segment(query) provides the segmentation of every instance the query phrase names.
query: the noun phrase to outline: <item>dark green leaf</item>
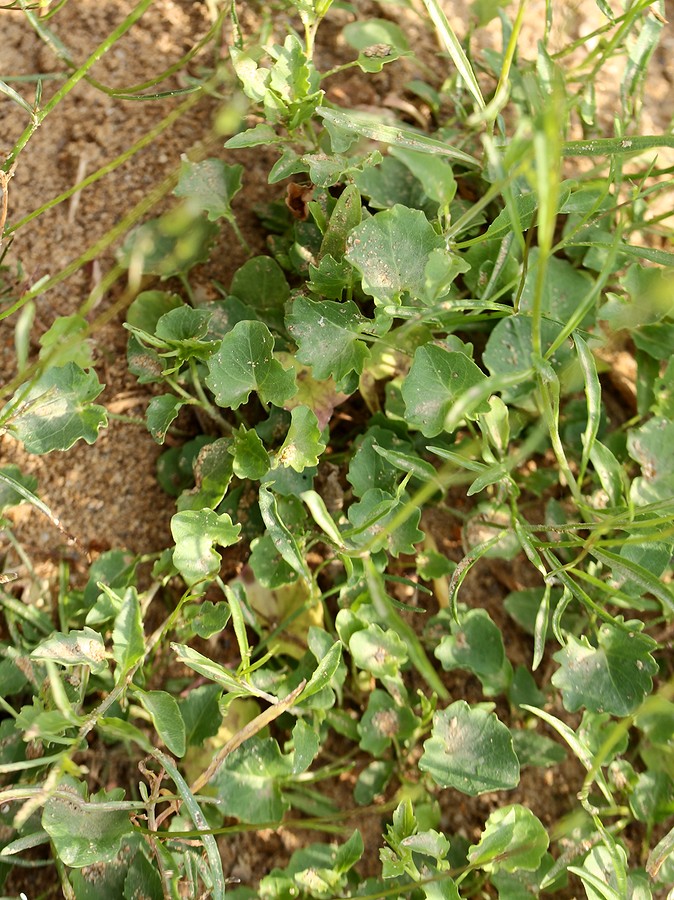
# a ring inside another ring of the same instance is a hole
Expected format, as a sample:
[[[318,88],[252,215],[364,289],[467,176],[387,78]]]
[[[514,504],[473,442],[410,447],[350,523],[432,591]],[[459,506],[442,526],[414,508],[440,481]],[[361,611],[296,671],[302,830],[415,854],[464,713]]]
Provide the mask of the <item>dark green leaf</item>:
[[[235,273],[230,286],[230,293],[241,301],[263,321],[275,328],[282,328],[284,307],[289,295],[289,287],[283,271],[273,258],[266,256],[258,256],[246,261]]]
[[[222,720],[218,702],[222,692],[222,688],[216,684],[206,684],[190,689],[186,696],[179,701],[180,712],[185,725],[186,746],[201,747],[206,739],[217,734]]]
[[[145,640],[140,605],[136,590],[126,590],[121,608],[115,619],[112,638],[113,644],[113,655],[117,665],[116,680],[118,681],[142,659],[145,651]]]
[[[171,394],[164,394],[151,398],[146,414],[148,430],[157,443],[163,444],[170,426],[177,417],[185,401]]]
[[[265,324],[254,321],[247,321],[238,323],[224,338],[218,351],[208,361],[209,374],[205,382],[213,392],[220,407],[236,409],[247,401],[252,391],[257,391],[263,403],[271,403],[280,406],[296,392],[294,372],[285,370],[273,356],[274,339]]]
[[[95,863],[110,862],[116,855],[123,837],[133,832],[128,812],[108,809],[98,809],[96,799],[89,803],[85,801],[85,785],[79,785],[75,787],[65,785],[60,788],[59,795],[47,799],[42,816],[42,824],[52,840],[60,859],[65,865],[75,868],[81,868]],[[61,794],[72,794],[71,800]]]
[[[486,377],[473,361],[463,353],[445,350],[433,343],[417,348],[410,371],[403,383],[402,392],[407,412],[407,421],[412,425],[419,428],[426,437],[434,437],[443,431],[446,418],[459,397],[464,396],[466,392],[484,382]],[[468,414],[472,416],[490,411],[486,401],[478,399]]]

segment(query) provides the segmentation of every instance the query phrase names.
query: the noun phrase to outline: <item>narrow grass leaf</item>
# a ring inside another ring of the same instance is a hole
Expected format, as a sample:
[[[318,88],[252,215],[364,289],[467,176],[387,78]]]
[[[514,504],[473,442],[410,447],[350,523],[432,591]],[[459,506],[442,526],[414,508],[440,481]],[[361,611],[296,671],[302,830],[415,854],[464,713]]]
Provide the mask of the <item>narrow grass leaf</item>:
[[[385,125],[372,116],[350,110],[346,111],[337,107],[323,107],[316,110],[316,114],[328,124],[345,131],[352,132],[371,139],[424,153],[446,156],[473,168],[477,168],[481,165],[476,158],[464,152],[451,147],[445,142],[427,136],[408,127]]]
[[[422,0],[439,37],[445,47],[472,97],[479,109],[483,109],[486,105],[473,69],[438,0]]]
[[[225,881],[220,854],[214,836],[208,833],[209,824],[188,786],[172,759],[159,750],[153,750],[152,754],[165,769],[173,781],[189,815],[197,829],[201,832],[200,839],[203,843],[212,880],[211,890],[212,900],[225,900]]]
[[[272,539],[276,548],[283,558],[299,576],[305,579],[309,585],[312,581],[311,575],[303,555],[292,533],[286,526],[280,516],[276,499],[272,492],[262,484],[259,491],[259,501],[260,511],[268,533]]]

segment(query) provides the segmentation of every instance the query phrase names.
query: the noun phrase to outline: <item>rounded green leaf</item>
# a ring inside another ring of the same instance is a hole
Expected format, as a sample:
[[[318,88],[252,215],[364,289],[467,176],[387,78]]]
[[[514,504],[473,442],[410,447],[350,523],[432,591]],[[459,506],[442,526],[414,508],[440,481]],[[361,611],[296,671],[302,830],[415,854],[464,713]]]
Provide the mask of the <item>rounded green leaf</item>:
[[[351,232],[347,241],[346,258],[361,272],[363,289],[381,303],[398,302],[403,294],[409,294],[413,298],[423,296],[425,284],[425,270],[429,255],[434,250],[444,247],[444,240],[435,231],[423,212],[396,204],[392,209],[381,212],[366,220]]]
[[[177,417],[185,401],[171,394],[162,394],[151,399],[146,412],[148,430],[156,442],[160,444],[164,443],[168,429],[172,423]]]
[[[291,411],[291,423],[287,436],[276,457],[276,463],[284,466],[288,466],[298,473],[302,472],[307,468],[317,466],[320,458],[327,446],[320,440],[321,434],[315,413],[306,406],[296,406]]]
[[[198,162],[193,162],[183,157],[178,184],[174,191],[176,196],[188,198],[197,208],[206,212],[210,221],[215,221],[219,218],[232,218],[231,201],[241,188],[241,181],[243,166],[239,164],[228,165],[219,159],[211,158]]]
[[[393,739],[397,741],[403,741],[409,737],[418,721],[410,709],[405,706],[398,706],[388,692],[376,689],[370,695],[367,709],[358,725],[358,732],[360,736],[360,747],[366,752],[373,756],[381,756],[390,745]]]
[[[500,870],[514,872],[522,869],[532,871],[537,869],[549,845],[549,839],[546,829],[534,814],[527,808],[519,804],[514,804],[497,810],[490,815],[478,844],[471,847],[468,853],[469,862],[489,872]]]
[[[272,403],[279,407],[296,392],[294,372],[285,370],[273,356],[274,340],[267,326],[257,321],[241,321],[223,339],[219,349],[208,361],[209,374],[206,379],[206,384],[214,393],[217,404],[224,408],[236,409],[247,401],[252,391],[256,389],[263,403]]]
[[[297,359],[301,362],[312,366],[314,378],[325,379],[332,376],[338,383],[353,371],[360,374],[369,355],[369,351],[365,343],[357,338],[367,321],[360,315],[356,304],[349,301],[342,303],[329,301],[315,302],[299,295],[294,301],[287,322],[289,332],[298,345]]]
[[[500,672],[505,660],[505,652],[501,632],[484,609],[472,609],[463,616],[459,624],[453,623],[452,634],[444,636],[434,652],[444,669],[449,671],[455,668],[467,669],[479,677],[484,676],[496,675]]]
[[[211,509],[181,511],[173,516],[171,522],[171,531],[176,544],[172,561],[189,586],[216,576],[220,568],[221,558],[214,548],[216,546],[228,547],[237,541],[241,526],[232,524],[229,514],[218,515]]]
[[[407,422],[416,427],[427,437],[434,437],[443,431],[446,419],[456,401],[472,388],[477,386],[486,380],[486,376],[469,357],[459,351],[448,351],[434,344],[427,344],[416,350],[411,368],[402,386],[402,396],[406,406]],[[488,402],[481,399],[470,411],[471,415],[489,412]]]
[[[127,812],[121,810],[97,809],[95,801],[90,803],[84,800],[85,786],[81,785],[76,788],[60,787],[58,795],[47,800],[42,814],[42,825],[51,838],[61,862],[70,867],[81,868],[95,863],[110,862],[116,855],[123,837],[132,832],[132,826]],[[65,798],[64,793],[72,793],[72,799]]]
[[[472,796],[491,791],[513,788],[519,783],[520,768],[509,730],[495,715],[480,708],[472,708],[464,701],[459,700],[434,716],[432,735],[424,744],[424,752],[419,762],[419,768],[429,773],[435,782],[442,787],[453,787],[465,794]]]
[[[407,647],[397,633],[391,630],[384,631],[378,624],[372,624],[352,635],[349,642],[349,650],[356,666],[370,672],[376,677],[395,677],[400,671],[401,666],[407,661],[408,657]]]
[[[626,716],[635,711],[652,689],[652,676],[658,672],[658,666],[651,653],[657,646],[657,642],[648,636],[637,631],[630,631],[605,623],[599,630],[597,647],[592,646],[584,635],[578,639],[569,634],[567,646],[553,656],[561,667],[552,677],[552,683],[562,691],[564,706],[570,713],[585,708],[593,712],[603,712],[618,716]]]
[[[19,388],[13,399],[0,414],[0,418],[12,408],[12,412],[5,426],[9,432],[23,442],[26,450],[31,453],[42,454],[57,450],[67,450],[80,438],[90,444],[94,443],[101,427],[107,426],[107,413],[104,407],[90,402],[100,394],[103,388],[93,370],[86,371],[71,361],[64,366],[49,368],[40,375],[27,391],[25,385]]]

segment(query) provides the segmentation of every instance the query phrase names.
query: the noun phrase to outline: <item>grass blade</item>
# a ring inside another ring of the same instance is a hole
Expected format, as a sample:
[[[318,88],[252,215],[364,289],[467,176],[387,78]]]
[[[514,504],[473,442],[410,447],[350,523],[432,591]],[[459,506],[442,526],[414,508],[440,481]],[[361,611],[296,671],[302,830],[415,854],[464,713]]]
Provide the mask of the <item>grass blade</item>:
[[[471,95],[480,109],[484,109],[486,105],[472,67],[438,0],[422,0],[432,21],[438,35],[445,47]]]

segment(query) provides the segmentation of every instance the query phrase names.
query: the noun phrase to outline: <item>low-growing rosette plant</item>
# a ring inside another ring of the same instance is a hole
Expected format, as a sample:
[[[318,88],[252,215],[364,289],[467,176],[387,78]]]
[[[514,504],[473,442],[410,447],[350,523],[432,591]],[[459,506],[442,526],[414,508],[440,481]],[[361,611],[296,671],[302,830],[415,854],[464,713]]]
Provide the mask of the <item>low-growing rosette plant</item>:
[[[662,22],[657,4],[635,4],[618,16],[603,2],[605,44],[568,73],[565,50],[552,53],[546,32],[535,59],[514,62],[525,5],[474,4],[481,25],[500,16],[504,46],[471,61],[436,0],[419,3],[419,21],[441,41],[449,75],[444,85],[415,80],[407,89],[434,112],[428,130],[329,103],[314,51],[330,1],[282,3],[274,38],[242,35],[235,17],[230,62],[256,119],[227,140],[222,156],[181,161],[172,208],[127,234],[117,258],[132,279],[154,278],[125,311],[129,369],[150,392],[145,426],[163,450],[156,477],[176,502],[171,545],[154,557],[150,579],[139,577],[141,560],[119,548],[93,562],[83,589],[62,580],[53,619],[1,588],[6,620],[0,753],[6,862],[48,843],[68,897],[112,896],[276,898],[537,896],[656,897],[673,881],[674,799],[672,674],[665,651],[674,607],[671,573],[674,467],[671,462],[674,253],[647,243],[649,197],[671,188],[653,153],[674,143],[671,135],[639,136],[633,118]],[[34,454],[94,441],[108,414],[75,320],[55,325],[43,340],[44,361],[0,411],[2,428]],[[292,179],[259,214],[270,252],[253,255],[211,294],[193,290],[191,270],[206,259],[221,227],[240,233],[231,204],[245,183],[245,166],[228,162],[227,151],[264,145],[278,150],[269,185]],[[304,846],[253,885],[228,885],[218,844],[231,830],[299,825],[338,832],[338,839]],[[365,78],[414,55],[403,29],[388,19],[363,19],[352,9],[343,36]],[[597,138],[591,84],[621,39],[630,42],[616,136]],[[619,340],[632,347],[637,372],[633,415],[618,420],[606,404],[611,345]],[[93,790],[87,760],[120,747],[141,769],[131,785]],[[0,468],[1,507],[27,501],[55,521],[33,481],[11,465]],[[563,813],[526,792],[539,768],[548,785],[571,767],[579,784]],[[474,574],[490,566],[513,567],[512,589],[481,605],[470,590]],[[368,846],[359,818],[382,817],[380,843]],[[470,829],[451,828],[448,807],[469,809]],[[329,787],[341,777],[353,800],[341,808]],[[593,163],[586,174],[564,163],[576,155]],[[588,137],[568,139],[580,121]],[[233,576],[230,553],[246,564]],[[223,634],[236,652],[222,653]]]

